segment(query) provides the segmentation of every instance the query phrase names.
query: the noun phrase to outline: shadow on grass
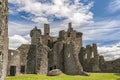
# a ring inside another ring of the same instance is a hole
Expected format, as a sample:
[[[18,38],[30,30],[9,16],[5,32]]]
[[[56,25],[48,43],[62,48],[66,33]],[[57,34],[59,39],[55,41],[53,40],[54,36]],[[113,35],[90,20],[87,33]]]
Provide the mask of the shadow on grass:
[[[115,75],[120,77],[120,73],[115,73]]]
[[[116,73],[115,75],[120,77],[120,73]],[[120,78],[116,79],[119,80],[120,80]]]
[[[120,80],[120,78],[116,79],[119,80]]]

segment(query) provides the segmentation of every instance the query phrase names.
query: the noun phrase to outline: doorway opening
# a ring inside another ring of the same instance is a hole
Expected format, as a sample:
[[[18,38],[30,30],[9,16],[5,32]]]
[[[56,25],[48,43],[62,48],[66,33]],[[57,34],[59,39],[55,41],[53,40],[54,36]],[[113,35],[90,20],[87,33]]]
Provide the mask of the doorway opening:
[[[10,66],[10,76],[15,76],[16,74],[16,66]]]
[[[25,66],[23,66],[25,65],[21,66],[21,68],[20,72],[23,74],[25,74]]]
[[[49,71],[53,70],[53,68],[51,67],[49,67]]]

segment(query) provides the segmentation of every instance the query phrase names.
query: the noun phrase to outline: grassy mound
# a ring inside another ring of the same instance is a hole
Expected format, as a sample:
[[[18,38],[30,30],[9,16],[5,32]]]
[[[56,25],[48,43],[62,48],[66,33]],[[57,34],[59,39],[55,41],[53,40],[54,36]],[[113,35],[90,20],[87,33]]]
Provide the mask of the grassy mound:
[[[27,73],[27,75],[23,75],[19,76],[11,77],[10,76],[5,79],[8,80],[120,80],[120,74],[108,73],[91,73],[91,75],[89,76],[72,76],[63,74],[59,76],[54,76],[50,77],[52,76],[40,75],[33,75],[35,74],[31,75],[33,74],[28,75]]]

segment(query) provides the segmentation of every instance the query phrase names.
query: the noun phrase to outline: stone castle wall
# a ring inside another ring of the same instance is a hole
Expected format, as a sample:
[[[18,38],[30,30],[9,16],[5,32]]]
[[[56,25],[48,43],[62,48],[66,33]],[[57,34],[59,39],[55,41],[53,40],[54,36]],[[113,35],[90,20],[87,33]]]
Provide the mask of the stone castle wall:
[[[41,35],[41,30],[37,29],[36,27],[32,30],[30,35],[31,35],[32,42],[35,42],[31,44],[36,46],[36,52],[34,53],[36,56],[35,60],[35,64],[34,69],[35,69],[37,74],[44,74],[42,73],[46,74],[49,70],[56,69],[56,68],[61,70],[62,71],[67,74],[79,74],[84,71],[83,70],[83,69],[80,62],[79,61],[78,55],[81,47],[82,47],[82,33],[78,32],[74,30],[73,31],[72,25],[70,22],[68,26],[69,27],[67,32],[66,32],[63,30],[59,32],[59,36],[57,40],[53,40],[56,38],[54,38],[49,35],[50,33],[50,29],[48,24],[45,24],[44,27],[44,35]],[[74,53],[72,52],[73,50],[74,52]],[[29,57],[31,56],[29,55],[28,55]],[[67,67],[70,66],[72,67]],[[70,58],[69,56],[70,54]]]
[[[70,22],[68,25],[68,29],[67,31],[61,30],[58,37],[54,37],[50,36],[50,28],[49,24],[45,24],[44,27],[44,35],[42,35],[41,30],[36,27],[32,29],[30,33],[31,39],[31,43],[30,45],[24,44],[20,46],[17,50],[18,50],[20,54],[20,74],[24,74],[21,72],[22,69],[21,66],[25,65],[25,73],[30,74],[46,74],[50,71],[54,69],[60,69],[63,73],[71,75],[88,75],[83,71],[90,72],[119,72],[119,60],[111,61],[105,61],[103,56],[98,55],[97,46],[94,42],[92,45],[88,45],[85,47],[83,47],[82,42],[82,35],[84,35],[80,32],[75,31],[72,27],[72,25]],[[114,65],[114,66],[112,65],[113,63]],[[12,58],[11,61],[12,63]],[[13,62],[14,64],[14,61]]]
[[[114,73],[120,73],[120,59],[118,59],[110,61],[104,61],[103,55],[102,57],[101,55],[100,62],[100,66],[101,72],[105,72]]]
[[[4,80],[4,79],[6,75],[7,64],[8,58],[8,8],[7,4],[8,6],[8,1],[6,0],[0,0],[0,80]]]
[[[8,55],[8,64],[7,71],[7,75],[11,75],[14,76],[20,74],[20,60],[21,60],[20,56],[20,52],[16,50],[9,50]],[[13,68],[14,66],[14,70]]]
[[[27,69],[26,71],[27,67],[27,57],[30,52],[29,53],[30,49],[30,46],[32,45],[28,44],[22,44],[17,50],[19,51],[20,59],[20,71],[21,69],[20,73],[24,74],[27,73]],[[24,69],[22,71],[22,66]]]
[[[41,34],[41,30],[36,27],[30,32],[31,39],[31,43],[29,46],[28,44],[26,45],[24,44],[20,46],[17,50],[9,50],[9,55],[8,52],[8,6],[8,1],[6,0],[0,0],[0,80],[4,80],[4,79],[6,75],[10,75],[25,74],[25,73],[32,74],[47,74],[48,72],[49,71],[55,69],[59,69],[66,74],[75,75],[85,75],[84,71],[93,72],[115,72],[119,73],[120,71],[120,59],[119,59],[112,61],[105,61],[103,56],[100,56],[97,51],[97,45],[95,44],[91,45],[87,45],[86,48],[82,47],[82,33],[80,32],[78,32],[72,28],[72,23],[69,23],[68,26],[68,30],[66,31],[63,30],[59,32],[59,36],[58,37],[54,37],[50,36],[50,28],[49,24],[44,24],[44,35]],[[8,67],[7,65],[8,63]]]

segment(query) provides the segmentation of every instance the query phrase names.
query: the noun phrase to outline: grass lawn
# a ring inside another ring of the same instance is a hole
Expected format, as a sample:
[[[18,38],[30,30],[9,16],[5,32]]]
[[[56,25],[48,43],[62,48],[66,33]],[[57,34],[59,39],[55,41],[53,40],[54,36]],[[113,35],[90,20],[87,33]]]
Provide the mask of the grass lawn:
[[[23,75],[19,76],[11,77],[10,76],[5,79],[8,80],[120,80],[120,74],[106,73],[91,73],[91,75],[89,76],[72,76],[63,74],[58,76],[54,76],[50,77],[52,76],[40,75],[33,75],[35,74],[31,75],[33,74],[28,75],[27,73],[27,75]]]

